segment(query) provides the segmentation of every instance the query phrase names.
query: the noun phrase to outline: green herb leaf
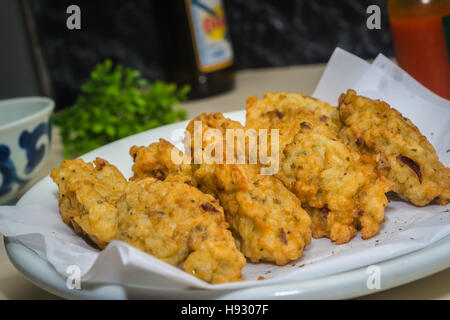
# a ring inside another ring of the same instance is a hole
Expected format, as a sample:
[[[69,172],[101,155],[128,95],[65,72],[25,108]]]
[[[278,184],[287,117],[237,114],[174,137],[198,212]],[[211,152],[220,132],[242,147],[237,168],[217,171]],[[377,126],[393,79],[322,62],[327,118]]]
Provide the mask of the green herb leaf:
[[[142,77],[139,71],[119,65],[114,66],[109,59],[99,64],[92,71],[89,79],[81,87],[81,93],[74,105],[60,112],[55,115],[55,124],[59,126],[66,158],[76,157],[118,139],[146,130],[185,119],[187,114],[182,110],[173,108],[181,101],[185,100],[190,89],[188,85],[178,89],[175,84],[158,81],[151,83],[146,79]]]

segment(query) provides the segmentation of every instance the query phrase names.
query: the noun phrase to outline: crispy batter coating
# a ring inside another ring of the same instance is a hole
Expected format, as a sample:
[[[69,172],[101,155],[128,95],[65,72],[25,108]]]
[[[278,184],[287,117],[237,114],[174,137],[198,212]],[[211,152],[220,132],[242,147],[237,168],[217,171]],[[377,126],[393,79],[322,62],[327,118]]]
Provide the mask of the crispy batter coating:
[[[246,127],[257,129],[279,129],[280,143],[280,151],[286,145],[291,142],[296,134],[305,130],[330,135],[334,137],[338,135],[341,125],[337,109],[325,102],[321,100],[301,94],[279,92],[277,93],[265,93],[264,98],[260,100],[255,97],[250,97],[247,99],[246,114]]]
[[[245,258],[237,248],[224,216],[223,210],[216,199],[184,183],[160,181],[153,178],[146,178],[131,182],[126,189],[125,197],[118,204],[119,213],[118,238],[168,263],[181,268],[190,274],[211,283],[220,283],[241,280],[241,271],[245,263]]]
[[[97,158],[94,162],[95,166],[80,159],[63,161],[60,167],[52,170],[51,177],[59,187],[59,205],[62,220],[89,242],[103,250],[112,239],[122,240],[195,276],[210,283],[218,283],[241,280],[241,270],[245,264],[245,258],[237,248],[221,208],[216,199],[185,183],[162,181],[152,178],[143,178],[128,182],[116,168],[103,159]],[[161,148],[169,147],[163,142]],[[174,180],[180,178],[173,174]]]
[[[247,98],[246,126],[253,128],[279,129],[280,141],[280,171],[275,175],[293,192],[297,195],[312,218],[312,230],[314,238],[328,237],[337,243],[346,243],[354,236],[360,227],[364,240],[373,236],[380,230],[380,223],[384,218],[384,208],[387,202],[384,192],[390,190],[391,184],[385,179],[376,179],[373,167],[362,162],[358,154],[345,146],[337,137],[342,126],[337,109],[325,102],[314,98],[298,94],[279,92],[281,93],[266,93],[263,99],[259,100],[255,97]],[[363,196],[370,203],[371,207],[362,201]]]
[[[123,193],[128,182],[119,171],[105,160],[98,158],[94,161],[95,167],[90,163],[85,163],[82,159],[68,160],[64,160],[59,168],[54,168],[50,175],[54,182],[58,185],[59,191],[59,206],[62,219],[66,224],[73,228],[75,232],[87,240],[92,242],[101,249],[105,248],[108,243],[116,236],[117,218],[117,209],[116,205]]]
[[[195,173],[196,178],[203,190],[216,194],[224,208],[227,219],[230,224],[239,248],[252,262],[265,261],[283,265],[300,257],[305,246],[310,243],[311,234],[310,227],[311,221],[308,215],[301,207],[300,201],[289,191],[285,188],[281,182],[272,176],[266,175],[249,176],[244,165],[202,165]]]
[[[297,195],[312,218],[312,230],[314,238],[327,237],[339,244],[348,242],[355,236],[357,229],[361,229],[362,238],[367,239],[377,234],[380,229],[380,224],[384,218],[384,209],[388,203],[385,193],[392,189],[393,184],[383,177],[378,178],[372,165],[363,162],[359,154],[348,147],[340,140],[318,133],[298,133],[294,138],[293,142],[287,145],[283,151],[280,170],[276,175],[291,191]]]
[[[222,144],[223,149],[222,156],[223,154],[222,162],[225,162],[226,152],[227,154],[226,131],[228,129],[240,130],[245,133],[245,128],[239,122],[226,118],[220,113],[211,113],[209,114],[203,113],[191,121],[190,121],[186,129],[185,146],[185,150],[186,154],[190,154],[195,169],[199,166],[196,166],[197,162],[208,162],[207,157],[208,153],[206,152],[208,147],[218,143]],[[236,158],[238,150],[238,144],[236,139],[232,150],[229,150],[232,158]],[[245,150],[241,150],[246,156],[245,162],[248,163],[248,155],[249,139],[245,137]],[[208,131],[213,129],[218,131],[218,136],[206,136]],[[199,128],[201,132],[195,132],[195,124],[196,122],[200,124]],[[194,148],[196,145],[196,136],[199,140],[200,147]],[[252,166],[254,170],[260,169],[255,166]],[[190,140],[187,138],[189,134]]]
[[[419,206],[425,206],[435,199],[439,204],[444,205],[448,203],[450,198],[450,168],[446,168],[439,160],[434,148],[426,138],[411,121],[405,118],[396,110],[383,101],[370,99],[356,94],[354,90],[348,90],[346,94],[342,94],[339,100],[339,108],[340,116],[344,124],[340,135],[352,148],[364,154],[377,156],[377,169],[379,174],[384,176],[395,183],[394,191],[403,199]]]
[[[197,168],[194,175],[200,189],[216,196],[224,208],[225,214],[240,249],[252,262],[265,261],[283,265],[300,257],[305,246],[310,243],[311,235],[310,227],[311,221],[309,216],[301,207],[300,201],[273,176],[259,174],[259,165],[239,164],[207,164],[203,162]],[[245,129],[240,123],[224,118],[222,114],[204,114],[191,121],[187,129],[193,139],[194,121],[202,121],[203,135],[208,128],[219,129],[224,135],[226,128]],[[203,148],[208,145],[208,141],[203,141]]]
[[[158,143],[153,143],[147,147],[141,146],[132,146],[130,149],[130,155],[132,156],[134,163],[132,168],[134,175],[131,180],[141,179],[143,178],[152,177],[162,181],[175,182],[180,182],[195,186],[196,185],[190,164],[185,164],[184,162],[178,163],[172,159],[172,152],[176,153],[181,158],[183,157],[183,153],[170,143],[164,139],[160,139]]]

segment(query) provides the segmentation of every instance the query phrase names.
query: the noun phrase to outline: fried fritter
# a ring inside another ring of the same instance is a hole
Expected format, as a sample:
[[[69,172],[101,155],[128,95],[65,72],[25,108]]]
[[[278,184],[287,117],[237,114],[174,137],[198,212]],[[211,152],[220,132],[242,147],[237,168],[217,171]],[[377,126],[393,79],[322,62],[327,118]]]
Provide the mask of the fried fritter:
[[[280,143],[280,151],[286,145],[291,142],[296,134],[304,130],[311,131],[335,137],[338,135],[341,125],[337,109],[331,106],[327,103],[318,99],[300,94],[280,92],[276,93],[266,93],[263,99],[259,100],[255,97],[250,97],[247,99],[246,114],[246,127],[256,129],[279,129]]]
[[[416,126],[409,120],[405,118],[396,110],[383,101],[370,99],[362,96],[358,96],[354,90],[348,90],[346,94],[342,94],[339,100],[339,108],[340,116],[344,124],[340,134],[346,143],[363,154],[377,155],[377,169],[379,174],[384,176],[395,183],[394,191],[401,198],[418,206],[424,206],[435,200],[442,205],[448,204],[450,197],[450,168],[446,168],[439,160],[435,150],[426,137],[422,135]]]
[[[141,146],[132,146],[130,149],[130,155],[132,156],[134,163],[132,168],[134,175],[131,180],[141,179],[143,178],[152,177],[162,181],[173,182],[180,182],[195,186],[196,184],[193,178],[193,174],[189,163],[176,163],[172,157],[172,152],[176,153],[180,158],[184,157],[183,153],[170,143],[164,139],[160,139],[158,143],[153,143],[147,147]]]
[[[186,129],[187,135],[185,139],[185,153],[190,155],[195,168],[197,168],[196,164],[201,163],[208,163],[208,159],[211,163],[213,160],[208,158],[213,156],[207,153],[208,148],[217,144],[221,144],[222,157],[219,156],[217,160],[225,163],[227,150],[226,137],[227,129],[232,129],[236,131],[240,131],[245,134],[246,132],[244,127],[239,122],[226,118],[220,113],[212,113],[208,114],[204,113],[190,121]],[[249,139],[244,137],[245,141],[242,150],[239,150],[242,154],[246,156],[245,163],[249,163],[248,155]],[[233,150],[229,147],[230,158],[236,159],[238,152],[238,141],[233,140]],[[208,135],[212,130],[216,131],[217,135]],[[197,127],[195,125],[195,123],[201,124]],[[198,142],[199,146],[194,148]],[[196,138],[200,141],[195,141]]]
[[[252,97],[247,99],[246,125],[252,128],[279,129],[280,141],[280,170],[275,176],[281,180],[285,186],[297,195],[312,218],[312,230],[314,238],[328,237],[337,243],[346,243],[354,236],[359,228],[364,239],[374,236],[379,230],[384,217],[384,208],[387,202],[384,192],[390,190],[391,184],[384,179],[377,179],[372,166],[363,163],[356,152],[353,152],[337,139],[341,125],[338,110],[321,100],[299,94],[282,93],[266,93],[263,100]],[[367,199],[363,199],[375,205],[369,208],[361,199],[364,194]]]
[[[283,265],[300,257],[305,246],[310,243],[311,235],[310,227],[311,221],[309,216],[301,207],[300,201],[273,176],[259,174],[259,166],[246,164],[208,164],[203,162],[197,166],[194,175],[200,189],[216,196],[224,208],[226,219],[231,224],[231,229],[241,251],[253,262],[265,261]],[[190,122],[187,129],[192,139],[194,135],[194,121],[202,121],[202,134],[208,129],[217,129],[223,134],[222,139],[225,140],[225,129],[246,129],[239,123],[225,118],[219,113],[207,115],[203,114]],[[210,142],[203,141],[202,147],[206,148]],[[223,140],[223,148],[226,149],[226,144]],[[191,148],[195,148],[192,143]]]
[[[299,200],[283,186],[281,182],[272,176],[266,175],[249,176],[245,165],[201,165],[199,169],[195,172],[195,176],[202,190],[214,193],[219,199],[226,213],[227,220],[230,224],[239,248],[252,262],[265,261],[283,265],[300,257],[305,246],[310,243],[311,235],[310,226],[311,222],[310,218],[302,208]]]
[[[60,212],[63,222],[73,228],[75,232],[87,240],[92,242],[101,249],[105,248],[108,243],[116,237],[117,217],[117,209],[116,205],[123,193],[127,184],[126,180],[116,167],[113,166],[101,158],[98,158],[94,161],[95,167],[90,163],[85,163],[82,159],[68,160],[64,160],[59,168],[54,168],[50,175],[54,182],[58,185],[59,191],[59,204]]]
[[[57,183],[59,190],[59,207],[63,221],[89,242],[103,250],[112,239],[122,240],[166,262],[179,267],[191,274],[210,283],[218,283],[241,280],[241,270],[245,264],[245,258],[238,250],[224,217],[223,210],[216,199],[185,183],[162,181],[152,178],[143,178],[128,182],[116,168],[103,159],[97,158],[94,162],[95,166],[80,159],[63,161],[60,167],[52,170],[51,177]],[[164,142],[159,147],[170,148]],[[174,174],[174,180],[179,179]]]
[[[392,189],[393,184],[385,178],[378,178],[373,167],[370,163],[364,163],[359,154],[348,147],[340,140],[318,133],[298,133],[292,142],[286,146],[282,153],[280,170],[275,176],[281,180],[300,200],[312,218],[312,230],[314,238],[327,237],[339,244],[348,242],[356,235],[357,229],[361,229],[362,238],[367,239],[377,234],[380,229],[380,224],[384,218],[384,209],[388,203],[385,193]]]
[[[181,268],[188,273],[210,283],[220,283],[241,280],[241,271],[245,263],[245,258],[237,248],[224,216],[223,210],[216,199],[209,195],[204,194],[197,189],[184,183],[160,181],[153,178],[147,178],[130,182],[126,190],[125,197],[118,204],[119,215],[118,232],[118,238],[141,250],[146,252],[170,264]]]

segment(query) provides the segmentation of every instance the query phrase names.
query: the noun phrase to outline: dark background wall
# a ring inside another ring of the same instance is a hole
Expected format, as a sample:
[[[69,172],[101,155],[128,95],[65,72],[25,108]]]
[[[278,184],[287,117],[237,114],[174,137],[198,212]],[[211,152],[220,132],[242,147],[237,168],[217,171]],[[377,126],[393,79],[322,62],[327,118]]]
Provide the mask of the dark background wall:
[[[229,29],[235,52],[235,69],[242,69],[326,62],[337,45],[364,58],[373,58],[380,52],[390,56],[394,55],[386,10],[386,0],[225,0],[225,5]],[[79,91],[80,85],[88,76],[95,64],[107,58],[141,70],[145,76],[151,79],[168,79],[164,67],[165,55],[160,46],[160,37],[167,37],[166,30],[159,29],[155,17],[155,0],[137,0],[129,1],[107,0],[85,1],[43,0],[30,0],[32,10],[34,14],[38,35],[51,77],[58,108],[72,104]],[[367,30],[366,25],[366,8],[372,4],[378,4],[382,9],[382,30]],[[71,4],[78,4],[81,9],[81,30],[71,31],[66,28],[66,7]]]
[[[17,0],[1,0],[0,3],[0,89],[0,99],[29,95],[40,95],[40,90],[38,80],[34,75],[34,70],[32,54],[29,48],[29,42],[26,33],[26,25],[23,23],[21,9]]]

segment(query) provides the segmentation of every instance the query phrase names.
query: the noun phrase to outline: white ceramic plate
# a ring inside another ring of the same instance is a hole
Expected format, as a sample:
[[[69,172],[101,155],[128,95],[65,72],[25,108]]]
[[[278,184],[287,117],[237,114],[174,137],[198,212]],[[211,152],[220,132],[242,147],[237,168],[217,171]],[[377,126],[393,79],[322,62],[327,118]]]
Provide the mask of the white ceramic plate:
[[[14,239],[5,239],[6,250],[13,264],[31,281],[40,287],[56,295],[66,298],[97,299],[155,298],[162,299],[277,299],[335,299],[355,297],[377,292],[369,289],[366,284],[367,278],[366,267],[324,277],[305,281],[292,281],[265,286],[228,291],[182,290],[166,290],[146,288],[132,288],[115,285],[82,285],[82,290],[68,290],[65,281],[54,269],[50,264],[35,253]],[[403,256],[377,263],[381,270],[381,291],[397,286],[422,278],[450,267],[450,237],[447,237],[425,248]],[[160,137],[169,138],[175,129],[185,129],[187,121],[159,128],[117,141],[87,154],[81,158],[90,161],[99,156],[107,159],[114,164],[127,176],[131,176],[131,159],[128,155],[128,150],[131,145],[146,145],[157,141]],[[46,177],[25,194],[17,204],[21,205],[44,204],[55,201],[54,194],[50,191],[53,185],[49,177]],[[246,116],[244,110],[225,114],[229,118],[242,122]]]

